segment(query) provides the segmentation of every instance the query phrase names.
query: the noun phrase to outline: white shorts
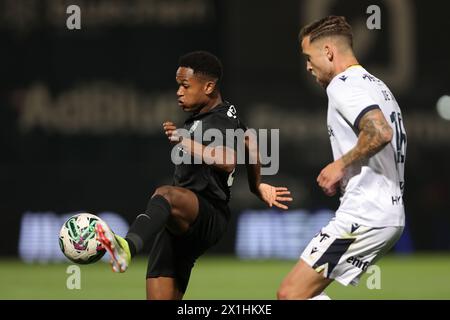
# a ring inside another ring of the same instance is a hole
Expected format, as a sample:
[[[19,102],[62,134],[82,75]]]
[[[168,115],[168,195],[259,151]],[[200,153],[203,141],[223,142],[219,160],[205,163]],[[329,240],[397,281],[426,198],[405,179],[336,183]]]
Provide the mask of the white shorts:
[[[368,266],[375,263],[381,257],[388,252],[401,236],[404,227],[399,226],[395,227],[393,226],[378,228],[364,226],[349,222],[338,220],[334,217],[310,242],[302,253],[301,258],[309,265],[318,272],[322,272],[323,276],[327,278],[333,279],[346,286],[349,284],[357,285],[361,276]]]

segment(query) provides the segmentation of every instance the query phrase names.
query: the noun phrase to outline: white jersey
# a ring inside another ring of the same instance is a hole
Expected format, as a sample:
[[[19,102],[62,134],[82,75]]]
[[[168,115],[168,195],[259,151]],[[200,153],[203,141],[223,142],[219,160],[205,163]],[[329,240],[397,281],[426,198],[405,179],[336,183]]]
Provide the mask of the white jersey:
[[[341,181],[341,192],[340,205],[336,213],[336,218],[358,224],[373,227],[404,226],[404,207],[402,198],[404,182],[404,168],[406,153],[406,134],[400,109],[392,93],[382,81],[373,76],[360,66],[353,66],[335,76],[327,87],[327,94],[329,99],[327,123],[334,159],[338,159],[357,145],[359,121],[365,113],[376,108],[380,108],[393,130],[393,140],[379,152],[367,160],[355,163],[347,168],[344,177]]]

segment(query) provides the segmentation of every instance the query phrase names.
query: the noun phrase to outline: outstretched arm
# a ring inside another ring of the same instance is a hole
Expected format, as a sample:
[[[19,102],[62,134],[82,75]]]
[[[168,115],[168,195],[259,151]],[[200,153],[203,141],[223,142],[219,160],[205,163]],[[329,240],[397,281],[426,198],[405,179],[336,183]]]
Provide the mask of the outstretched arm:
[[[261,182],[261,167],[256,137],[245,134],[245,148],[247,156],[246,166],[249,186],[252,193],[253,193],[270,207],[274,205],[282,209],[287,209],[289,207],[279,202],[288,202],[292,201],[292,197],[290,197],[290,191],[285,187],[275,187]]]
[[[364,160],[368,159],[383,149],[391,140],[393,136],[393,131],[387,122],[381,110],[375,109],[366,113],[361,119],[359,125],[360,132],[356,146],[353,148],[339,159],[330,164],[322,170],[317,179],[319,185],[327,195],[332,196],[336,193],[337,185],[344,175],[345,169],[352,164]]]

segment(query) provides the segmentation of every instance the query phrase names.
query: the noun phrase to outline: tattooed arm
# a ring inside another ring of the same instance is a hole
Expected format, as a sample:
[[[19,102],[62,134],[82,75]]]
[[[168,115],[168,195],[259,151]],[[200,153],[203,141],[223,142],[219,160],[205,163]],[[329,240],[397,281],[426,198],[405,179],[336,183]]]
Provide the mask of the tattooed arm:
[[[359,125],[360,132],[358,138],[357,145],[339,159],[330,164],[322,170],[317,179],[319,185],[327,195],[332,196],[336,193],[338,184],[344,175],[345,168],[356,162],[370,158],[381,150],[391,141],[393,134],[392,129],[387,122],[381,110],[375,109],[366,113],[361,119]]]
[[[391,141],[393,134],[393,130],[387,122],[381,110],[376,109],[371,111],[370,111],[361,118],[359,128],[360,132],[358,139],[357,145],[341,158],[344,165],[346,167],[357,161],[367,159],[379,152],[387,144]]]

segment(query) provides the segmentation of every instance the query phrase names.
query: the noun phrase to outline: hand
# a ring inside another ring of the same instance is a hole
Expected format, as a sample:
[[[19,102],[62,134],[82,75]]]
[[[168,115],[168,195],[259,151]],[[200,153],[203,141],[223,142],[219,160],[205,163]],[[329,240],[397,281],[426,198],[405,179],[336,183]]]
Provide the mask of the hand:
[[[343,177],[345,172],[345,168],[342,160],[338,159],[328,165],[322,170],[317,179],[318,184],[322,189],[326,195],[330,196],[334,196],[336,194],[338,186],[340,181]]]
[[[274,205],[282,209],[289,209],[286,205],[280,203],[277,201],[287,201],[289,202],[293,200],[292,197],[283,197],[283,195],[290,195],[290,191],[285,187],[275,187],[264,183],[260,183],[258,187],[259,195],[260,199],[266,203],[270,208]]]
[[[164,122],[163,125],[164,131],[170,142],[174,142],[177,143],[181,141],[181,136],[178,135],[177,128],[173,122],[167,121],[168,122]]]

